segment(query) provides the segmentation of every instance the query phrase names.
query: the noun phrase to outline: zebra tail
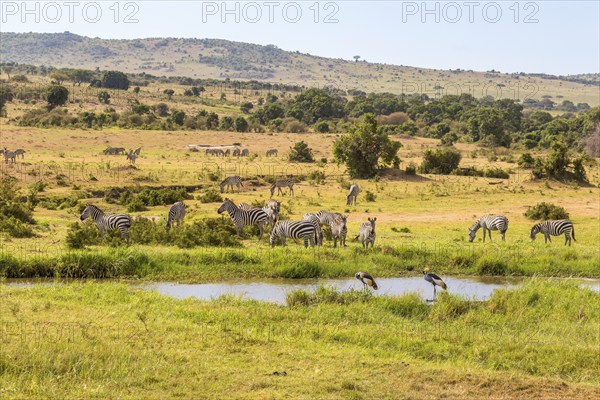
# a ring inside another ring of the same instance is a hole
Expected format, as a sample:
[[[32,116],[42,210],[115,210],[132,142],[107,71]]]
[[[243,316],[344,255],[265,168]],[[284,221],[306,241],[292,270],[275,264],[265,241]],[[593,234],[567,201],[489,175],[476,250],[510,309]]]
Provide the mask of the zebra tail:
[[[573,240],[577,241],[575,237],[575,232],[574,227],[573,225],[572,232],[572,236]]]

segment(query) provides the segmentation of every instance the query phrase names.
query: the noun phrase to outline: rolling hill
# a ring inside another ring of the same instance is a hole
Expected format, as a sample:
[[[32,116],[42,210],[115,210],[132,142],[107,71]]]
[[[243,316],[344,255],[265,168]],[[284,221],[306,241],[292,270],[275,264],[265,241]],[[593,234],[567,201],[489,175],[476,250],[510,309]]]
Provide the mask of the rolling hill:
[[[590,74],[559,77],[540,74],[485,72],[458,70],[441,70],[324,58],[296,52],[285,51],[273,45],[259,45],[216,39],[156,38],[117,40],[85,37],[64,31],[64,33],[0,33],[0,57],[2,61],[56,67],[114,69],[130,73],[145,73],[157,76],[185,76],[195,78],[207,78],[241,80],[255,80],[264,82],[297,84],[309,87],[333,86],[345,90],[359,90],[367,92],[424,93],[432,97],[443,95],[471,92],[476,98],[488,95],[499,98],[532,99],[550,98],[557,103],[567,99],[576,103],[585,102],[593,106],[600,104],[600,74]]]

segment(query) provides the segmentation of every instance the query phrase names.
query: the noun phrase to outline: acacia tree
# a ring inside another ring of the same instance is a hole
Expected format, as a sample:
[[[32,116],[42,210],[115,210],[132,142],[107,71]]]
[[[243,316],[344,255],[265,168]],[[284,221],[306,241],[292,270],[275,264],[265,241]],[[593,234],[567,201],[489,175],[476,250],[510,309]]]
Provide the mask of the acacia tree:
[[[400,142],[391,141],[388,136],[378,125],[374,114],[365,114],[364,119],[351,127],[349,133],[342,136],[334,142],[334,155],[337,162],[345,164],[351,177],[354,178],[369,178],[377,174],[380,169],[392,164],[396,165],[400,162],[396,154],[402,146]]]
[[[48,103],[48,108],[51,109],[64,104],[68,101],[69,92],[67,88],[63,86],[59,85],[50,85],[46,91],[45,99]]]

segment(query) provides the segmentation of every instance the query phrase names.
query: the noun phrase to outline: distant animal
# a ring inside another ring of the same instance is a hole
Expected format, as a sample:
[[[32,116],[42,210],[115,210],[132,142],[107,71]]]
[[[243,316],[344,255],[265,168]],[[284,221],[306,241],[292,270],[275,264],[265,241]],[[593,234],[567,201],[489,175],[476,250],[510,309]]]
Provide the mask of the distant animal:
[[[278,154],[278,150],[276,149],[270,149],[266,151],[266,157],[273,156],[277,156]]]
[[[223,155],[225,156],[229,156],[230,154],[230,149],[227,149],[225,150]]]
[[[425,268],[423,271],[424,277],[425,280],[433,285],[434,291],[434,298],[435,300],[436,292],[436,286],[439,286],[445,290],[447,290],[447,286],[439,276],[435,274],[431,273],[429,273],[429,268]]]
[[[357,197],[359,193],[359,186],[356,184],[352,184],[350,188],[349,194],[347,196],[347,201],[346,205],[348,206],[352,205],[353,202],[355,206],[356,204]]]
[[[132,149],[130,149],[128,154],[126,156],[129,161],[131,164],[135,164],[137,157],[138,157]]]
[[[243,238],[244,237],[243,228],[246,225],[258,225],[260,230],[259,241],[260,241],[264,232],[263,224],[268,223],[268,216],[262,209],[254,209],[247,211],[242,210],[235,205],[231,200],[227,199],[224,201],[217,211],[220,215],[224,212],[228,212],[236,229],[238,235]]]
[[[339,215],[334,221],[330,222],[330,226],[334,242],[334,248],[337,247],[337,242],[339,239],[340,246],[346,247],[347,225],[346,226],[348,215]]]
[[[236,186],[238,190],[238,192],[240,191],[240,187],[244,187],[241,179],[240,176],[231,176],[229,177],[228,177],[220,183],[220,192],[223,193],[228,188],[226,187],[230,187],[232,192],[234,191],[234,186]]]
[[[239,157],[241,152],[242,151],[238,148],[237,148],[233,150],[232,156],[236,156]]]
[[[126,240],[128,246],[130,242],[129,235],[129,229],[132,224],[132,220],[130,216],[126,214],[106,214],[93,204],[87,204],[84,210],[80,216],[80,220],[83,221],[90,217],[94,220],[102,236],[105,236],[108,230],[119,229]]]
[[[479,228],[483,228],[483,242],[485,242],[486,232],[488,233],[491,241],[491,230],[497,230],[501,233],[502,237],[502,241],[505,241],[505,234],[508,228],[508,220],[505,216],[501,215],[494,215],[486,214],[477,220],[469,229],[469,240],[471,243],[475,239],[476,233]]]
[[[323,238],[323,233],[320,224],[319,218],[313,213],[307,213],[303,216],[303,220],[311,222],[315,227],[315,242],[318,246],[322,246]]]
[[[14,152],[16,157],[21,156],[21,159],[24,159],[24,154],[27,152],[23,149],[16,149]]]
[[[286,238],[299,239],[303,239],[305,248],[309,246],[314,247],[315,243],[315,237],[316,233],[314,224],[308,221],[295,221],[285,220],[278,223],[272,231],[270,237],[270,245],[274,248],[278,236],[282,242],[282,246],[286,246]]]
[[[16,163],[16,154],[6,148],[4,148],[3,155],[4,155],[5,163]]]
[[[368,222],[362,223],[359,228],[359,234],[356,238],[360,237],[363,247],[368,248],[369,242],[373,248],[376,236],[375,225],[376,217],[373,218],[368,218]]]
[[[284,179],[280,179],[276,180],[271,186],[270,188],[271,198],[274,194],[275,188],[279,189],[278,190],[278,195],[283,193],[282,187],[283,188],[288,187],[290,191],[291,195],[294,195],[293,187],[294,185],[294,180],[291,178],[282,178]]]
[[[126,154],[125,152],[125,148],[119,147],[120,148],[112,147],[108,147],[103,153],[106,155],[113,155]]]
[[[357,272],[355,275],[356,279],[357,279],[363,283],[363,289],[367,291],[367,286],[371,286],[374,290],[378,290],[378,286],[373,278],[370,274],[362,272]]]
[[[178,227],[185,217],[186,213],[186,205],[182,202],[175,202],[170,208],[168,214],[166,223],[166,227],[167,231],[172,227],[173,222],[176,222]]]
[[[139,147],[134,150],[134,154],[137,156],[139,156],[141,151],[141,147]]]
[[[571,246],[571,238],[576,241],[573,222],[569,220],[548,220],[537,224],[532,227],[530,234],[530,237],[533,241],[538,233],[543,233],[545,240],[546,244],[549,240],[551,243],[551,236],[558,236],[564,233],[565,239],[565,245]]]
[[[241,156],[244,157],[250,156],[249,155],[249,149],[243,149],[241,152]]]

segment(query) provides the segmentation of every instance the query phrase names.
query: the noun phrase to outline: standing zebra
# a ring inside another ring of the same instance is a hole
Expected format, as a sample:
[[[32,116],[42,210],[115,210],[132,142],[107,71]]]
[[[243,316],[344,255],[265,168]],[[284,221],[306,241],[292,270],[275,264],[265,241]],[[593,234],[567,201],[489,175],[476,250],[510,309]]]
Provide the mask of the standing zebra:
[[[244,157],[250,156],[249,155],[249,149],[245,148],[247,149],[243,149],[241,152],[241,156]]]
[[[141,147],[139,147],[134,150],[134,154],[137,156],[139,156],[141,151]]]
[[[340,246],[346,247],[347,225],[347,221],[348,215],[339,215],[336,219],[330,223],[330,226],[334,242],[334,248],[337,247],[337,241],[339,238]]]
[[[166,223],[166,227],[167,231],[171,228],[173,222],[175,221],[178,227],[183,220],[186,214],[186,205],[182,202],[175,202],[170,208],[168,214]]]
[[[550,240],[551,243],[551,236],[558,236],[564,233],[565,237],[565,245],[571,246],[571,234],[573,240],[576,240],[575,236],[574,227],[573,223],[569,220],[548,220],[537,224],[533,226],[531,230],[530,237],[533,241],[538,233],[542,233],[545,238],[545,243]]]
[[[239,157],[241,152],[239,148],[237,148],[233,150],[232,156],[236,156]]]
[[[360,237],[363,247],[368,248],[369,242],[373,248],[376,236],[375,227],[376,217],[373,218],[368,218],[368,222],[361,223],[359,230],[359,234],[356,238]]]
[[[132,224],[132,220],[130,216],[126,214],[105,214],[97,207],[91,204],[87,204],[79,219],[83,222],[86,218],[90,217],[94,220],[102,236],[104,237],[108,230],[119,229],[126,240],[128,246],[130,242],[129,237],[129,229]]]
[[[9,164],[9,159],[11,163],[16,163],[16,154],[13,152],[5,148],[3,153],[5,161],[5,163]]]
[[[270,149],[266,151],[266,157],[273,156],[277,156],[278,154],[278,150],[276,149]]]
[[[283,192],[282,188],[287,187],[289,188],[291,195],[294,195],[293,187],[294,185],[294,180],[291,178],[282,178],[284,179],[280,179],[276,180],[271,186],[270,188],[271,198],[274,194],[275,188],[279,189],[278,190],[278,195],[283,193]]]
[[[260,230],[259,241],[261,240],[264,230],[263,226],[265,222],[268,222],[268,216],[263,210],[258,208],[247,211],[242,210],[236,206],[231,200],[226,199],[219,208],[217,212],[220,214],[227,211],[231,218],[238,234],[240,237],[244,238],[243,231],[243,226],[257,224]]]
[[[229,177],[228,177],[220,183],[220,192],[222,193],[226,190],[227,186],[231,188],[232,192],[234,191],[234,186],[236,186],[238,190],[238,194],[240,191],[240,187],[244,187],[241,179],[240,176],[231,176]]]
[[[137,157],[136,153],[131,149],[130,149],[128,154],[126,156],[130,163],[131,164],[135,164]]]
[[[319,219],[320,224],[323,225],[331,225],[337,218],[341,216],[341,214],[336,212],[332,212],[324,210],[320,210],[315,214]]]
[[[311,222],[315,227],[315,242],[318,246],[322,246],[323,238],[323,232],[320,225],[320,221],[316,214],[312,213],[307,213],[303,216],[303,220],[306,221]]]
[[[286,220],[278,223],[272,231],[270,237],[270,245],[274,248],[277,237],[281,238],[282,246],[286,246],[286,236],[294,239],[298,239],[302,238],[304,241],[304,247],[307,248],[309,243],[311,247],[314,247],[316,231],[313,223],[306,221],[292,221]]]
[[[345,205],[350,206],[353,202],[355,206],[356,204],[357,197],[359,193],[359,186],[356,184],[352,184],[350,188],[349,194],[347,196],[347,204]]]
[[[502,237],[502,241],[505,241],[505,234],[508,228],[508,220],[505,216],[501,215],[494,215],[486,214],[477,220],[469,229],[469,240],[471,243],[475,239],[476,233],[479,228],[483,228],[483,242],[485,242],[486,232],[488,233],[490,241],[492,240],[491,235],[491,230],[497,230],[501,233]]]

